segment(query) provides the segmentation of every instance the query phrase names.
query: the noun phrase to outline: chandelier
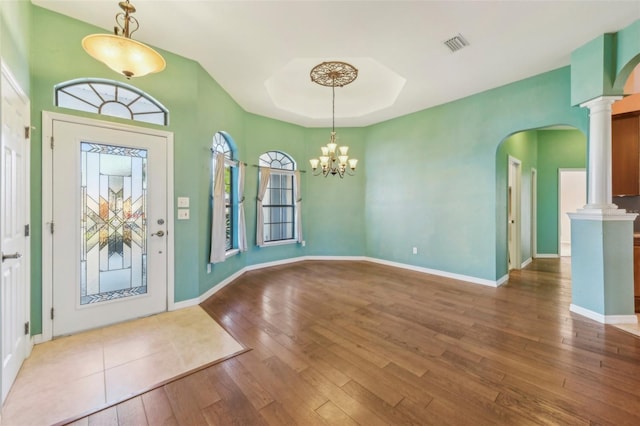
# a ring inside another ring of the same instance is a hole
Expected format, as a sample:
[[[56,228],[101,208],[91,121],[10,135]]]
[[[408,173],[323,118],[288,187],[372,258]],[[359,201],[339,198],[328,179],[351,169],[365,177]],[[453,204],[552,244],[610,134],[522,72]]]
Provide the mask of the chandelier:
[[[334,176],[337,175],[342,179],[345,174],[354,175],[348,170],[355,171],[358,160],[354,158],[349,158],[348,153],[349,146],[338,146],[335,128],[335,88],[344,86],[351,83],[357,78],[358,70],[348,63],[336,61],[324,62],[316,66],[311,70],[310,74],[312,82],[332,88],[332,129],[329,142],[326,146],[321,147],[321,156],[309,160],[315,176],[322,175],[326,177],[330,174]]]
[[[89,55],[105,64],[113,70],[123,75],[128,79],[162,71],[166,65],[164,58],[152,48],[131,38],[132,34],[139,28],[139,21],[131,15],[136,12],[135,7],[127,0],[118,3],[123,12],[117,13],[115,18],[117,26],[114,26],[114,34],[94,34],[86,36],[82,41],[82,46]]]

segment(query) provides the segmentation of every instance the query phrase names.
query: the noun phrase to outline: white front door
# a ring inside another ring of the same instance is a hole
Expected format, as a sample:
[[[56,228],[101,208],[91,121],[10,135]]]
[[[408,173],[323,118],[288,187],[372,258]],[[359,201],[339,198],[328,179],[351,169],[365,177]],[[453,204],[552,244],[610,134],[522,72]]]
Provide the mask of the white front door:
[[[107,123],[93,122],[87,124],[71,119],[52,119],[53,148],[52,157],[52,215],[53,315],[53,336],[63,335],[161,312],[167,310],[167,137],[139,128],[118,129]]]
[[[29,312],[29,253],[27,223],[29,212],[28,186],[29,178],[29,140],[28,136],[30,119],[28,100],[3,66],[0,92],[2,96],[1,108],[2,114],[0,169],[0,215],[1,279],[2,361],[2,401],[3,403],[29,350],[30,345],[28,320]]]

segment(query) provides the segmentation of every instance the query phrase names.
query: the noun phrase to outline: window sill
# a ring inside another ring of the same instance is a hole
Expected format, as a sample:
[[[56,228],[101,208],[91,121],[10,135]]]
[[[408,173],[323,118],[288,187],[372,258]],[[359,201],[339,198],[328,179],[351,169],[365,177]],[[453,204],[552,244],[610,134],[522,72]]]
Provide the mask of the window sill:
[[[240,252],[239,249],[233,249],[225,252],[225,258],[229,258],[239,253]]]
[[[292,239],[290,240],[285,240],[270,242],[265,242],[263,246],[264,247],[277,246],[293,244],[297,244],[297,240],[296,239]]]

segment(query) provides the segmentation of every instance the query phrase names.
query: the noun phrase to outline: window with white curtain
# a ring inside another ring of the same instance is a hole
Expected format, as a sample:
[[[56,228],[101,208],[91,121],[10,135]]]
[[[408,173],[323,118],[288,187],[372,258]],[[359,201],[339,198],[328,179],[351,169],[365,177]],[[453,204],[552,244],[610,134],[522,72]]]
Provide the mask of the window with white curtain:
[[[237,214],[235,206],[238,205],[235,199],[237,180],[237,163],[234,158],[235,154],[234,150],[229,141],[223,132],[218,132],[214,135],[212,148],[213,154],[213,171],[216,167],[216,153],[222,153],[225,159],[224,170],[224,186],[226,242],[225,243],[226,251],[237,249]]]
[[[294,173],[296,169],[295,161],[287,154],[277,151],[270,151],[262,154],[259,158],[259,167],[269,167],[269,180],[262,201],[263,222],[262,224],[264,244],[272,243],[295,242],[297,237],[296,232],[296,181]]]

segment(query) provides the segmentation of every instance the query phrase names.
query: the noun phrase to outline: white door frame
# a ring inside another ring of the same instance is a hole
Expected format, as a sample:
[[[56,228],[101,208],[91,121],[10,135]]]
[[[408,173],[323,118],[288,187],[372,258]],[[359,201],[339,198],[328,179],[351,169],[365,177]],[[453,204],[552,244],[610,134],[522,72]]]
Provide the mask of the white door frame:
[[[25,291],[24,298],[26,304],[25,309],[26,320],[31,324],[31,297],[31,278],[30,274],[31,270],[31,237],[28,236],[26,241],[22,259],[25,265],[24,272]],[[24,154],[25,162],[24,166],[26,195],[24,204],[25,212],[25,222],[32,229],[30,221],[31,217],[30,198],[30,167],[31,139],[29,137],[25,139],[25,149]],[[30,100],[4,61],[0,57],[0,73],[12,87],[26,105],[29,121],[30,121]],[[31,336],[31,330],[26,338],[25,357],[29,356],[33,347],[33,339]],[[3,125],[1,115],[0,116],[0,138],[1,136],[1,130]],[[2,371],[0,371],[0,387],[2,387]],[[0,328],[0,338],[2,338],[2,331]],[[0,400],[0,406],[5,402]],[[30,123],[23,123],[29,127]],[[0,389],[1,394],[3,389]],[[0,310],[2,306],[0,303]]]
[[[518,159],[508,155],[508,169],[507,190],[511,185],[512,189],[511,197],[514,201],[511,206],[513,210],[513,219],[514,221],[512,229],[513,233],[514,255],[515,259],[508,260],[508,269],[521,269],[522,258],[521,253],[521,188],[522,162]],[[511,167],[515,167],[516,172],[512,182]],[[507,242],[507,256],[510,256],[509,240]],[[509,219],[508,210],[507,211],[507,219]],[[509,236],[509,231],[507,228],[507,236]],[[507,200],[508,207],[510,200]],[[506,226],[509,227],[509,222]]]
[[[63,114],[43,111],[42,116],[42,174],[43,178],[42,197],[42,335],[42,341],[52,340],[53,322],[51,318],[51,311],[53,303],[53,240],[51,232],[51,223],[53,215],[53,180],[45,178],[52,175],[53,154],[51,148],[54,120],[131,132],[148,134],[167,138],[167,207],[167,298],[167,310],[175,310],[174,295],[174,273],[175,269],[174,244],[174,174],[173,133],[165,131]]]
[[[531,243],[531,257],[533,258],[537,257],[537,169],[532,167],[531,172],[531,237],[530,235]]]

